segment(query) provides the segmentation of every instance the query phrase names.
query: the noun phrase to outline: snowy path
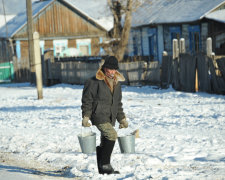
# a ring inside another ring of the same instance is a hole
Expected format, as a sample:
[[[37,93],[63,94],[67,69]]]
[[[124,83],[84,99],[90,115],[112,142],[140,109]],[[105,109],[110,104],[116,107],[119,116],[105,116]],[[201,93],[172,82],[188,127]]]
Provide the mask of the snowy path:
[[[37,94],[36,89],[28,84],[12,84],[10,85],[0,85],[0,153],[7,153],[16,154],[28,160],[34,160],[40,163],[48,164],[55,169],[62,169],[68,166],[68,172],[64,176],[68,178],[97,179],[150,179],[151,175],[155,179],[225,179],[225,96],[202,93],[191,93],[177,92],[171,89],[165,90],[158,90],[151,87],[123,87],[123,98],[124,110],[127,115],[129,122],[129,128],[125,130],[118,130],[119,135],[130,133],[136,129],[140,129],[140,138],[136,139],[135,154],[121,154],[118,143],[116,143],[112,157],[112,164],[114,168],[120,170],[121,174],[117,175],[104,176],[97,173],[96,160],[95,153],[90,155],[82,154],[80,148],[77,136],[81,131],[81,112],[80,108],[81,102],[82,86],[60,84],[49,88],[44,88],[44,100],[37,100]],[[97,133],[97,144],[99,144],[99,134],[95,127],[91,128]]]

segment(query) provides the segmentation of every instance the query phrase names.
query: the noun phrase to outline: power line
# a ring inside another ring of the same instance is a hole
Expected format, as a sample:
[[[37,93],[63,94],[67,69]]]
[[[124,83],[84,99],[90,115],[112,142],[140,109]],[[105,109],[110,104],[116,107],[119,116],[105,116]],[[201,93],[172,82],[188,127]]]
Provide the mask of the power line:
[[[8,31],[7,22],[5,9],[4,0],[2,0],[3,10],[5,22],[6,32],[6,38],[8,38]]]

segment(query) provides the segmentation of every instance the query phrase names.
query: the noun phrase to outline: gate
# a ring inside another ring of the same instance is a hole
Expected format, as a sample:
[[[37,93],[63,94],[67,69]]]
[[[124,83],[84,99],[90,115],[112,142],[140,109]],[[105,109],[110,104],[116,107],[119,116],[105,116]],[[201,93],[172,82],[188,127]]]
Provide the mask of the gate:
[[[14,73],[13,68],[13,64],[10,62],[3,62],[5,63],[0,63],[0,83],[8,82],[12,82],[10,81],[13,80],[13,71]]]

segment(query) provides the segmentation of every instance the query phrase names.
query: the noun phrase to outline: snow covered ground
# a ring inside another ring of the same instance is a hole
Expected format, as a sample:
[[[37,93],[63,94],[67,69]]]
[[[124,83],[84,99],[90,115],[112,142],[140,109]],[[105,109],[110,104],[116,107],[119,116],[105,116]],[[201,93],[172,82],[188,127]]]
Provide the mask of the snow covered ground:
[[[97,171],[95,152],[89,155],[81,153],[77,135],[81,133],[81,98],[83,86],[61,84],[50,87],[44,87],[43,92],[44,100],[37,100],[37,93],[36,88],[28,83],[21,84],[0,84],[0,146],[1,160],[7,163],[7,160],[10,155],[18,157],[18,161],[8,161],[15,165],[19,165],[22,159],[30,164],[30,168],[40,168],[45,177],[52,177],[50,173],[54,170],[60,170],[62,176],[69,178],[86,179],[125,179],[129,180],[138,179],[174,179],[225,179],[225,96],[202,93],[187,93],[174,91],[172,88],[165,90],[156,89],[150,86],[140,87],[131,87],[123,86],[123,102],[124,110],[127,115],[129,123],[129,128],[125,130],[118,130],[118,124],[115,125],[119,135],[130,133],[139,128],[140,138],[135,138],[135,154],[121,154],[119,144],[116,143],[112,157],[112,164],[115,169],[120,171],[120,175],[99,175]],[[97,144],[99,144],[99,131],[93,126],[92,130],[97,133]],[[0,174],[1,172],[4,166],[0,166]]]

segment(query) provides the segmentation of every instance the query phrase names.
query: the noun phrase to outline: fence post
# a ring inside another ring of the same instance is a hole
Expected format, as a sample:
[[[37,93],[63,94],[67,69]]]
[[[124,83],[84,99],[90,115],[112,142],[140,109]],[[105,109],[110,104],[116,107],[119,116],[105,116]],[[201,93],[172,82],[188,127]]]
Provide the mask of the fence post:
[[[212,51],[211,56],[214,66],[216,74],[217,75],[221,74],[220,73],[217,62],[216,63],[215,53],[213,52]]]
[[[168,55],[167,51],[163,51],[163,55],[162,53],[163,56],[168,56]]]
[[[209,57],[211,57],[212,53],[212,38],[210,37],[208,38],[207,39],[207,48],[206,49],[208,58]]]
[[[207,56],[211,58],[213,62],[215,69],[217,76],[219,72],[218,70],[218,66],[215,59],[215,54],[212,50],[212,38],[210,37],[208,38],[207,39]]]
[[[34,48],[34,55],[35,65],[36,81],[37,91],[38,95],[38,99],[43,99],[42,77],[41,60],[40,49],[39,38],[39,34],[38,32],[34,32],[33,34]]]
[[[173,59],[178,58],[179,54],[178,40],[177,39],[173,39]]]
[[[198,92],[199,91],[199,87],[198,76],[198,69],[196,67],[195,76],[195,92]]]
[[[180,53],[185,53],[186,52],[185,45],[185,39],[183,38],[181,38],[179,42],[179,45]]]

